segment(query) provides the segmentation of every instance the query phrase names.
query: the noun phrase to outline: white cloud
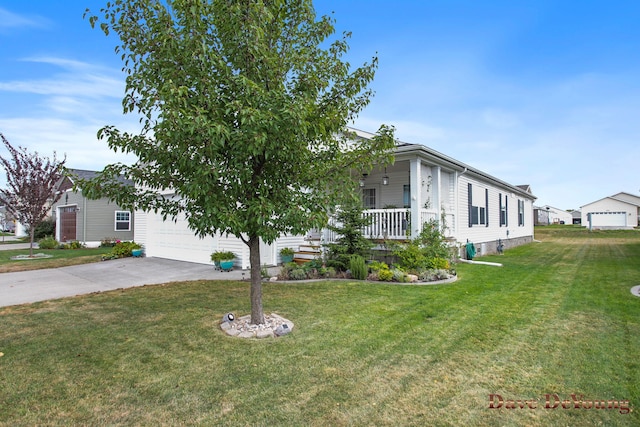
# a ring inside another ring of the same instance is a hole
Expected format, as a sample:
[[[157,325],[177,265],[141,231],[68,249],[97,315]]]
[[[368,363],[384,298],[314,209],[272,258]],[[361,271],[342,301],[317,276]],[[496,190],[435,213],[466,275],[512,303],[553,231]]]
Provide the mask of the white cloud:
[[[37,16],[33,16],[29,17],[13,13],[6,9],[0,7],[0,33],[6,33],[8,30],[18,28],[31,27],[42,28],[47,26],[49,22],[47,19]]]

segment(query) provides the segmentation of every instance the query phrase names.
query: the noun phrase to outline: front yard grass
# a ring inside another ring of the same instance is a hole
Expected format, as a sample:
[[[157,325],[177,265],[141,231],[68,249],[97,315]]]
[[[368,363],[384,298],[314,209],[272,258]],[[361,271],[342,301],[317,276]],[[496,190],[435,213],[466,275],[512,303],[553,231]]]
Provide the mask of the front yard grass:
[[[103,248],[63,249],[53,249],[49,250],[34,248],[34,254],[39,253],[52,255],[52,258],[45,258],[25,260],[13,260],[10,258],[19,255],[29,255],[29,249],[5,250],[0,250],[0,273],[24,271],[39,269],[54,268],[83,264],[93,262],[97,262],[101,260],[102,255],[109,253],[114,248],[105,247]]]
[[[265,284],[264,292],[265,313],[276,312],[296,323],[292,333],[282,338],[253,341],[227,337],[217,325],[225,312],[249,313],[249,283],[203,281],[143,287],[0,309],[0,425],[216,425],[341,426],[362,425],[459,426],[640,425],[640,299],[630,294],[630,287],[640,284],[640,235],[637,231],[589,233],[583,230],[536,229],[536,239],[541,241],[506,251],[505,255],[479,258],[503,263],[504,267],[458,264],[459,281],[440,286],[407,286],[349,281]],[[537,408],[489,409],[489,394],[500,394],[504,400],[534,401]],[[629,402],[630,410],[585,408],[593,400]],[[571,401],[566,407],[544,408],[547,393],[552,407],[558,399]]]

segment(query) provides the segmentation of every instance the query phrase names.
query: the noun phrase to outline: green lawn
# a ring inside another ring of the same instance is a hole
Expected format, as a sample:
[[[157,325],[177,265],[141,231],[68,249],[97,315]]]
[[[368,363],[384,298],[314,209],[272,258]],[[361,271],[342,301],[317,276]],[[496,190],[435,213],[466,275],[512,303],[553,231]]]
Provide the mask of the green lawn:
[[[587,232],[583,229],[551,227],[535,231],[540,242],[509,250],[502,256],[486,256],[482,260],[504,263],[504,267],[461,264],[457,283],[437,286],[405,286],[344,281],[264,285],[265,313],[276,312],[296,323],[293,333],[282,338],[254,341],[227,337],[217,326],[226,311],[249,313],[248,282],[190,282],[138,288],[0,309],[0,425],[108,425],[343,426],[360,425],[543,426],[640,425],[640,298],[631,295],[630,287],[640,284],[640,232]],[[617,402],[621,409],[587,409],[594,401]],[[502,409],[490,409],[489,395],[500,394],[504,400]],[[545,408],[546,394],[556,409]]]
[[[36,254],[42,253],[51,255],[51,258],[45,258],[25,260],[12,260],[11,258],[18,255],[29,255],[29,249],[0,250],[0,273],[23,271],[39,269],[54,268],[100,261],[103,254],[111,252],[112,248],[108,247],[104,248],[64,249],[54,249],[48,250],[35,248],[33,252]]]

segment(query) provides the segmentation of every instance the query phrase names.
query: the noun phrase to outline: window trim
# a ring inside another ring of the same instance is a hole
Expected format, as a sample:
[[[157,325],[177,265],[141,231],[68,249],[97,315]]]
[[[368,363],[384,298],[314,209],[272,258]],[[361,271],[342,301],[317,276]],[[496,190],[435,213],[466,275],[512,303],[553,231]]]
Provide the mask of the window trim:
[[[489,192],[488,188],[485,188],[485,202],[484,206],[473,206],[473,185],[470,183],[468,183],[468,226],[472,227],[475,225],[479,225],[489,227]]]
[[[131,231],[132,221],[131,211],[127,211],[119,210],[114,212],[114,231],[117,232],[126,232]],[[128,228],[124,229],[118,228],[118,223],[126,223]],[[119,213],[120,214],[126,214],[128,218],[127,220],[119,219],[118,218]]]

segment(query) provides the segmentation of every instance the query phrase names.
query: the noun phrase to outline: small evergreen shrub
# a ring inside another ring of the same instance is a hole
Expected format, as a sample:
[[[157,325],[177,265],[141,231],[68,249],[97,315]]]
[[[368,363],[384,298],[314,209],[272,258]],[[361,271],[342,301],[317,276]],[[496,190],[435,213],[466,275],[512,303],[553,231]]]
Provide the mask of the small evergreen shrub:
[[[359,255],[352,255],[350,262],[350,269],[352,278],[359,280],[364,280],[367,278],[368,270],[363,257]]]

